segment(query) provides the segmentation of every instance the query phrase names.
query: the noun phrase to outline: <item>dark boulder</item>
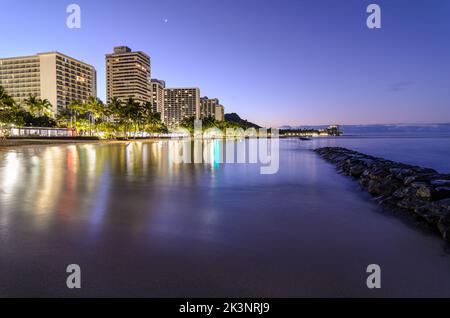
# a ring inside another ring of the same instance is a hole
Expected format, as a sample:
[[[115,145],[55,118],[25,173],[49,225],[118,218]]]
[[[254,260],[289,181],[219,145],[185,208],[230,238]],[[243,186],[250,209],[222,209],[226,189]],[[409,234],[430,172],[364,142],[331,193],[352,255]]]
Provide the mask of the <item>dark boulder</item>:
[[[423,183],[419,185],[419,183],[413,183],[412,186],[417,189],[416,192],[416,196],[419,198],[426,200],[432,200],[434,195],[434,189],[433,187]]]
[[[412,187],[401,187],[393,193],[393,196],[399,199],[401,199],[405,197],[411,197],[415,195],[417,190],[416,188]]]
[[[408,185],[415,182],[430,182],[436,174],[434,173],[420,173],[422,174],[417,174],[406,177],[404,181],[405,185]]]
[[[389,174],[389,172],[381,168],[376,168],[376,169],[370,172],[369,177],[372,180],[382,180],[388,176]]]
[[[361,176],[366,169],[367,168],[363,165],[359,164],[360,165],[352,166],[349,171],[350,176],[357,178]]]
[[[450,211],[450,199],[443,199],[432,203],[436,206],[444,210],[449,211]]]
[[[431,185],[430,185],[423,183],[414,183],[411,185],[417,189],[416,194],[416,196],[422,199],[432,201],[442,200],[443,199],[450,198],[450,187],[439,187],[435,188]]]
[[[412,198],[407,197],[397,202],[397,206],[404,209],[413,211],[415,212],[416,210],[425,206],[426,202],[423,201],[418,199]]]
[[[330,147],[317,149],[316,152],[326,160],[334,163],[339,171],[356,179],[362,187],[375,197],[376,202],[385,207],[398,211],[403,211],[410,214],[434,227],[440,233],[442,237],[450,242],[450,174],[439,174],[433,169],[419,167],[391,161],[366,155],[343,148],[336,148]]]
[[[434,179],[436,180],[432,180],[431,179],[430,184],[437,187],[442,186],[450,186],[450,180],[440,179]]]
[[[432,197],[436,200],[440,200],[443,199],[450,198],[450,187],[438,187],[434,189],[434,197]]]
[[[417,205],[414,210],[414,213],[423,219],[429,224],[437,224],[437,223],[444,214],[442,210],[436,207],[429,203],[423,203],[421,204],[417,204]]]
[[[368,192],[374,196],[378,196],[382,195],[385,191],[383,184],[379,181],[374,180],[370,180],[368,183]]]

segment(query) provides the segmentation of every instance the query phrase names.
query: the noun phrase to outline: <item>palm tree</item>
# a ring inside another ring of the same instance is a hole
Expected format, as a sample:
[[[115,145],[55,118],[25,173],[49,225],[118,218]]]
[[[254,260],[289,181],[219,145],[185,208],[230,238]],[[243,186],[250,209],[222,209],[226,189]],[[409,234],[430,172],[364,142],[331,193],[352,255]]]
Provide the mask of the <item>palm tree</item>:
[[[157,132],[159,133],[168,131],[166,126],[162,123],[160,113],[154,112],[150,112],[144,119],[144,127],[146,132],[153,133]]]
[[[113,111],[116,110],[122,106],[122,104],[121,100],[116,97],[114,97],[110,100],[112,101],[108,104],[108,108]]]
[[[119,99],[113,98],[108,106],[108,109],[110,113],[114,118],[117,124],[123,128],[124,138],[127,139],[128,137],[128,132],[130,125],[134,125],[136,130],[136,126],[139,122],[140,116],[140,104],[135,101],[131,96],[126,103],[122,103]]]
[[[29,95],[29,96],[24,102],[28,109],[30,113],[32,113],[36,112],[39,108],[39,103],[38,99],[36,95]]]
[[[186,129],[190,131],[191,134],[193,134],[194,130],[195,117],[193,116],[189,117],[184,117],[181,121],[179,125],[181,127]]]
[[[86,111],[86,107],[82,101],[74,99],[74,100],[71,101],[67,107],[68,109],[72,110],[73,114],[78,115],[84,114]]]
[[[118,119],[120,110],[122,108],[122,104],[121,100],[116,97],[113,97],[106,107],[107,111],[107,114],[115,119]]]
[[[71,113],[71,126],[73,126],[78,131],[79,122],[78,121],[79,117],[80,117],[86,113],[86,106],[79,100],[75,100],[75,99],[71,101],[67,107],[67,109],[69,109]]]
[[[29,112],[38,117],[47,116],[49,112],[52,107],[51,103],[46,99],[43,99],[43,100],[39,98],[35,95],[29,95],[29,97],[25,100],[25,104],[28,108]]]
[[[89,116],[91,120],[93,116],[94,125],[97,127],[96,129],[98,135],[98,129],[97,123],[103,119],[108,116],[108,111],[107,109],[101,100],[95,97],[90,97],[88,100],[86,107],[90,114],[89,115]]]
[[[49,100],[45,99],[41,99],[40,104],[40,108],[39,115],[40,117],[45,116],[49,117],[50,111],[52,107],[52,105]]]
[[[133,124],[134,128],[134,138],[136,138],[136,130],[137,132],[140,117],[141,109],[141,105],[137,102],[131,97],[127,100],[126,106],[122,108],[122,113],[125,125],[125,134],[127,135],[128,126]]]
[[[6,139],[8,132],[6,125],[17,122],[17,113],[18,109],[17,105],[14,100],[5,90],[1,85],[0,88],[0,140]]]
[[[10,106],[14,102],[12,98],[10,97],[2,86],[0,86],[0,109],[3,109]]]
[[[68,108],[64,108],[59,110],[56,116],[56,120],[59,127],[62,127],[73,128],[72,117],[72,112]]]
[[[1,85],[0,87],[0,107],[12,106],[16,103],[15,102],[13,99],[6,91]]]
[[[105,116],[105,115],[107,111],[105,106],[101,100],[95,97],[90,97],[87,104],[88,104],[87,107],[90,112],[91,112],[95,119],[99,119]]]
[[[5,87],[0,86],[0,101],[3,100],[4,96],[8,95],[7,94],[4,88]]]

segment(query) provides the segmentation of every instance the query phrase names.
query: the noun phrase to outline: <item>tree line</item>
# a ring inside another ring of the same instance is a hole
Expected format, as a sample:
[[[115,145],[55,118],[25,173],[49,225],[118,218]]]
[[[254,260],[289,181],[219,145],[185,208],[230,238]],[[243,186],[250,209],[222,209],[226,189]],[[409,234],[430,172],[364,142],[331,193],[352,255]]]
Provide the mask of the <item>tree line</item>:
[[[247,128],[234,122],[230,121],[222,120],[224,121],[219,121],[212,117],[204,117],[206,118],[202,118],[202,130],[204,131],[208,129],[215,128],[220,130],[224,132],[228,128],[234,128],[232,129],[243,128],[244,130]],[[188,130],[191,134],[194,132],[195,122],[195,117],[186,117],[181,121],[179,126]]]
[[[54,119],[51,115],[52,104],[47,100],[38,98],[34,95],[30,95],[22,104],[18,104],[0,85],[0,129],[4,130],[13,125],[19,127],[52,127],[71,128],[76,129],[77,133],[82,136],[101,136],[107,138],[124,137],[122,138],[136,137],[139,132],[155,133],[164,133],[168,132],[167,127],[162,123],[160,114],[154,111],[150,102],[144,103],[140,103],[131,98],[124,102],[116,98],[112,99],[110,103],[106,104],[96,97],[91,97],[86,101],[73,100],[66,108],[59,110]]]

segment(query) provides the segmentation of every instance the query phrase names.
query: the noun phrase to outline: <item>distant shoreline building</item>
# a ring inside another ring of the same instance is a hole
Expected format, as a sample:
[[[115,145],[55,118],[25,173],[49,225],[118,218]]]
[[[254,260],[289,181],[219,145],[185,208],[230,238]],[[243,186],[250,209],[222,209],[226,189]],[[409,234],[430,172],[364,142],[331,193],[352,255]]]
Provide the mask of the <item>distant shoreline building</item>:
[[[224,121],[225,119],[225,114],[224,106],[220,105],[217,105],[215,109],[215,119],[218,121]]]
[[[173,128],[178,126],[184,118],[193,117],[200,120],[200,92],[199,88],[166,88],[164,91],[164,107],[162,120],[168,127]]]
[[[215,118],[215,112],[216,108],[219,104],[219,100],[216,98],[208,98],[206,95],[205,97],[201,97],[200,101],[201,105],[201,119],[210,117]]]
[[[51,110],[54,117],[61,110],[66,108],[69,103],[74,99],[86,102],[89,97],[97,97],[97,86],[96,71],[94,67],[81,61],[75,59],[59,52],[48,52],[30,56],[15,57],[7,58],[0,58],[0,84],[12,97],[17,103],[22,104],[30,95],[34,95],[39,98],[49,100],[53,107]]]
[[[216,119],[214,120],[223,121],[224,119],[224,107],[220,104],[219,99],[215,98],[209,98],[207,96],[200,98],[201,110],[201,119],[207,118],[210,117]]]
[[[152,110],[153,112],[157,112],[161,114],[161,118],[164,118],[164,97],[165,81],[156,79],[151,79],[152,101]]]
[[[106,54],[106,60],[107,102],[110,102],[113,98],[117,98],[124,102],[131,98],[140,103],[152,102],[151,83],[151,70],[150,57],[142,51],[133,52],[128,46],[119,46],[114,48],[114,53],[110,54]]]
[[[303,129],[299,128],[279,129],[279,133],[281,137],[307,137],[330,136],[341,136],[342,132],[339,125],[331,125],[326,128],[305,128]]]

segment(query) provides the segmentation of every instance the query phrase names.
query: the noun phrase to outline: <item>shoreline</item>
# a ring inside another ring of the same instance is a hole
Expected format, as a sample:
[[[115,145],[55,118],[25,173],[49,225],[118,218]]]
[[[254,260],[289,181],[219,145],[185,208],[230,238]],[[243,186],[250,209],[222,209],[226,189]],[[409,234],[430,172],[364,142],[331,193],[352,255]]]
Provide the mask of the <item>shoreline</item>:
[[[442,174],[433,169],[410,165],[368,155],[341,147],[325,147],[313,150],[323,159],[335,165],[339,173],[349,176],[358,181],[362,188],[371,194],[377,203],[393,212],[400,211],[423,221],[437,231],[445,241],[450,242],[450,174]]]
[[[4,140],[0,140],[0,150],[5,149],[19,148],[29,146],[44,146],[72,144],[103,144],[126,143],[137,141],[149,141],[172,140],[176,140],[180,138],[174,137],[139,137],[135,139],[131,138],[126,140],[124,139],[101,139],[94,137],[47,137],[49,138],[41,137],[32,138],[26,137],[22,137],[16,138],[9,138]],[[207,140],[211,138],[202,138],[200,139]],[[279,137],[282,139],[289,138],[287,137]],[[271,138],[269,135],[267,138]],[[324,138],[323,136],[319,138]]]
[[[31,146],[43,146],[62,145],[85,144],[107,144],[124,143],[128,143],[138,141],[155,141],[164,139],[159,137],[157,138],[146,138],[123,140],[110,140],[106,139],[86,138],[16,138],[12,139],[0,140],[0,151],[4,149],[10,149],[26,147]]]

